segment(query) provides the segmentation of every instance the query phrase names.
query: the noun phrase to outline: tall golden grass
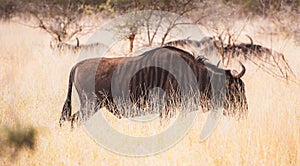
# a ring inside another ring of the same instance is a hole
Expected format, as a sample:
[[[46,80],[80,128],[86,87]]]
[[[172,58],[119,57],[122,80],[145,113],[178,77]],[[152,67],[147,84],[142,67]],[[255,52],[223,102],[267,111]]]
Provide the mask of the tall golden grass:
[[[18,124],[34,127],[37,132],[36,145],[34,151],[30,149],[25,149],[13,160],[4,151],[0,158],[0,165],[8,165],[12,164],[21,165],[300,165],[300,86],[294,83],[276,79],[249,64],[245,64],[248,70],[243,78],[246,86],[246,95],[248,99],[249,109],[248,118],[238,121],[234,119],[223,117],[215,131],[209,139],[202,143],[198,141],[205,115],[199,112],[199,116],[187,135],[177,144],[167,151],[147,157],[125,157],[111,152],[99,146],[89,138],[82,128],[78,127],[71,131],[68,125],[60,128],[58,122],[66,95],[69,71],[76,62],[77,57],[70,54],[55,56],[49,48],[50,37],[45,33],[13,23],[1,23],[0,28],[0,122],[0,127],[8,126],[14,127]],[[286,40],[280,36],[273,36],[271,41],[269,36],[253,32],[251,36],[259,43],[273,48],[285,54],[288,61],[299,78],[300,72],[297,68],[300,64],[300,47],[293,44],[290,40]],[[134,134],[152,133],[156,130],[153,124],[140,127],[130,126],[131,122],[127,120],[117,120],[109,114],[105,115],[114,123],[116,128],[126,132],[134,131]],[[75,102],[72,110],[77,112],[78,106]]]

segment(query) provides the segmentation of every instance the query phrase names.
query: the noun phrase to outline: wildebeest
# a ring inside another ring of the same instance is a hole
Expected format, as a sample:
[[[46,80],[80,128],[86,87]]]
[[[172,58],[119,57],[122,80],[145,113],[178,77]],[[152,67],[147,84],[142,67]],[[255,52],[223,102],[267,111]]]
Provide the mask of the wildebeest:
[[[72,86],[74,85],[79,95],[80,101],[80,108],[79,112],[83,110],[88,102],[94,102],[94,107],[105,107],[118,118],[120,118],[126,115],[114,105],[114,98],[117,92],[123,94],[123,90],[128,88],[128,95],[132,103],[139,103],[140,99],[148,95],[151,89],[157,87],[163,89],[166,93],[167,99],[173,93],[181,95],[182,89],[182,85],[187,86],[191,85],[194,78],[196,85],[193,90],[197,89],[200,95],[210,99],[212,91],[212,82],[213,78],[224,78],[224,82],[219,82],[224,84],[225,90],[225,95],[220,93],[226,98],[223,104],[224,108],[228,110],[237,110],[242,108],[244,112],[247,111],[247,104],[244,87],[244,83],[241,79],[245,72],[245,67],[242,65],[243,70],[239,73],[234,70],[223,70],[214,65],[206,63],[200,58],[197,59],[189,53],[175,47],[169,46],[156,48],[146,52],[139,56],[133,57],[103,58],[105,57],[84,60],[76,64],[71,70],[69,78],[69,82],[67,98],[63,107],[60,119],[60,124],[67,120],[73,122],[75,117],[71,115],[71,106]]]
[[[231,41],[231,36],[229,35],[228,39],[228,43],[225,43],[221,36],[215,37],[205,37],[199,41],[195,40],[186,39],[171,41],[165,44],[165,46],[174,46],[182,49],[189,52],[195,56],[202,56],[210,60],[216,58],[221,60],[223,66],[228,67],[232,66],[232,64],[236,64],[236,62],[250,62],[257,66],[269,74],[275,77],[280,78],[287,79],[290,77],[295,77],[295,75],[285,58],[283,54],[271,49],[258,44],[254,44],[252,38],[248,35],[246,36],[250,39],[250,43],[235,43]]]

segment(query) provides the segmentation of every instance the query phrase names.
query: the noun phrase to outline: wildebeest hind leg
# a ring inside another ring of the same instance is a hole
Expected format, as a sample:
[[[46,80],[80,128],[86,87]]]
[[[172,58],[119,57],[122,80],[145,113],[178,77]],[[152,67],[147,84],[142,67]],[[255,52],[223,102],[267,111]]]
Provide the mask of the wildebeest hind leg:
[[[71,111],[71,101],[68,99],[67,99],[64,104],[61,115],[59,122],[60,128],[66,120],[69,121],[70,121]]]

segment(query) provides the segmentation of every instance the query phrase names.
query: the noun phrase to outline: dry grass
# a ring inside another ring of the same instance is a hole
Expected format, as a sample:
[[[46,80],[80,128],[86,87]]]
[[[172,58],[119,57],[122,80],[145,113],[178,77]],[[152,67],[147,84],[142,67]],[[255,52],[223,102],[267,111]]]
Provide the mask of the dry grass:
[[[68,126],[59,129],[58,122],[62,106],[66,96],[67,89],[68,75],[72,65],[76,62],[76,57],[69,55],[58,57],[53,55],[49,48],[50,38],[44,33],[15,24],[2,24],[0,26],[0,108],[0,126],[13,126],[18,123],[34,127],[37,132],[37,140],[35,150],[26,149],[21,152],[17,159],[13,161],[8,156],[0,157],[0,165],[14,164],[19,165],[184,165],[300,165],[300,113],[299,109],[300,103],[300,89],[299,85],[275,79],[246,63],[248,71],[243,79],[246,85],[246,93],[249,105],[249,119],[238,121],[228,118],[223,118],[212,136],[204,144],[198,141],[204,119],[201,113],[188,134],[183,140],[167,151],[153,156],[136,158],[117,155],[100,147],[87,136],[81,127],[77,128],[72,132]],[[300,64],[300,48],[293,45],[289,40],[283,48],[280,36],[273,37],[272,47],[284,53],[298,77],[300,77],[300,71],[296,69]],[[124,125],[123,131],[136,131],[142,133],[153,133],[152,125],[132,126],[130,121],[126,120],[119,121],[107,114],[108,118],[120,128]],[[270,37],[259,34],[252,34],[253,38],[266,46],[270,46]],[[73,111],[77,110],[76,102]]]

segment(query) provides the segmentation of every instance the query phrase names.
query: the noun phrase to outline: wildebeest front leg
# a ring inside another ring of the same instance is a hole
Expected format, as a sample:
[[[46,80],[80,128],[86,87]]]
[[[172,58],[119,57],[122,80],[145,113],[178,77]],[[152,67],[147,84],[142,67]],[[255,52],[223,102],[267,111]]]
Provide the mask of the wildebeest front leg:
[[[77,112],[70,117],[71,124],[71,128],[74,128],[74,123],[79,124],[79,111]]]
[[[121,112],[118,108],[116,104],[112,102],[111,103],[110,101],[109,106],[107,106],[107,108],[113,115],[119,119],[120,119],[123,117],[121,116],[125,116],[124,113]]]

